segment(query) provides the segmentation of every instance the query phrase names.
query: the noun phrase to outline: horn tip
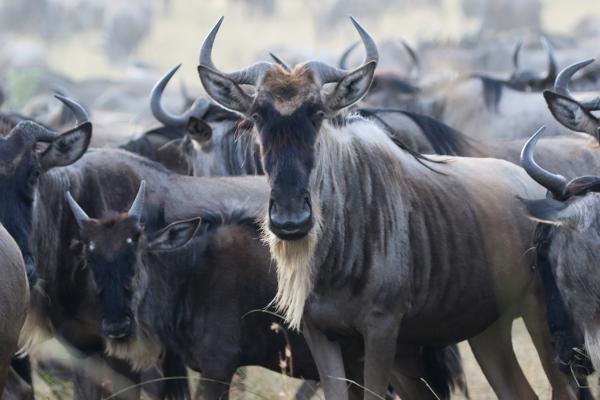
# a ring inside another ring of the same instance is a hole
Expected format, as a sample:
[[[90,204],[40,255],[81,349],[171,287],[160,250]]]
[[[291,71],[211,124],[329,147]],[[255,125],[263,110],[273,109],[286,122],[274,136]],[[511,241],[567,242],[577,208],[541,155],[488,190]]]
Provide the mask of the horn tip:
[[[218,31],[224,19],[224,16],[221,16],[215,25],[213,29],[214,32]]]
[[[546,125],[543,125],[535,132],[529,140],[532,144],[535,144],[544,133],[546,129]]]

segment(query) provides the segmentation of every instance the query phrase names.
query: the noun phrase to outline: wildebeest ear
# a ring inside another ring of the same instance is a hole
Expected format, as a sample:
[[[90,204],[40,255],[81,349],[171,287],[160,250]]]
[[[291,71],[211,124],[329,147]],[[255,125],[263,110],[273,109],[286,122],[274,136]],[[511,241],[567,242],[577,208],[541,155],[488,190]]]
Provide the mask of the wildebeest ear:
[[[598,133],[597,131],[600,126],[600,121],[589,112],[582,107],[580,103],[568,97],[546,90],[543,94],[549,108],[556,120],[568,128],[575,131],[587,133],[595,137]]]
[[[41,166],[44,171],[57,167],[69,165],[77,161],[86,151],[90,143],[92,132],[92,123],[86,122],[56,137],[42,154],[40,160]]]
[[[149,242],[149,249],[152,251],[163,251],[174,250],[187,244],[191,240],[201,223],[201,218],[196,218],[175,222],[158,231]]]
[[[535,221],[542,223],[556,225],[563,225],[569,222],[568,213],[564,213],[562,212],[568,208],[568,204],[552,199],[528,200],[522,199],[530,218]]]
[[[213,131],[209,124],[200,119],[193,117],[189,118],[186,128],[186,132],[192,139],[200,144],[203,144],[207,142],[211,139]]]
[[[225,108],[246,115],[252,104],[252,97],[245,92],[240,86],[231,79],[203,65],[199,65],[198,70],[199,76],[204,88],[209,96],[220,105]]]
[[[156,151],[156,161],[157,161],[169,169],[181,175],[193,175],[193,168],[190,160],[181,146],[183,139],[174,139],[174,140],[167,142]]]
[[[325,101],[327,107],[331,110],[336,111],[349,106],[358,101],[367,93],[372,81],[376,65],[376,61],[372,61],[349,73],[339,82],[337,84],[333,92],[328,95]]]

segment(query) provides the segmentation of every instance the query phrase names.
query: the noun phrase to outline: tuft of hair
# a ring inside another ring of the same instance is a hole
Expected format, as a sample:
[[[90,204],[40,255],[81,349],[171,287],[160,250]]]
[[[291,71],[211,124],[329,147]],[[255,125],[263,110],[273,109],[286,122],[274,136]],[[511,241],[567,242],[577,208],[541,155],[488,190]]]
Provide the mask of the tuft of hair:
[[[423,356],[425,368],[425,379],[439,398],[444,399],[448,399],[455,390],[460,390],[466,398],[469,398],[468,390],[464,373],[462,366],[462,359],[457,345],[453,344],[448,346],[425,346],[423,349]]]
[[[585,346],[593,366],[596,371],[600,370],[600,325],[595,321],[590,321],[585,327],[584,332]]]
[[[434,118],[425,115],[403,110],[391,108],[374,109],[364,108],[357,111],[368,117],[373,117],[387,129],[392,135],[392,139],[396,141],[397,137],[396,130],[384,121],[379,114],[394,113],[402,114],[411,119],[419,128],[434,150],[435,154],[444,155],[460,156],[465,154],[466,149],[473,146],[468,137],[453,128]]]
[[[506,86],[506,82],[493,78],[481,75],[475,75],[475,77],[480,79],[482,83],[483,87],[484,104],[485,104],[487,110],[497,114],[500,101],[502,97],[503,92],[503,88]]]
[[[163,353],[163,348],[158,341],[145,334],[138,328],[134,337],[128,341],[122,342],[105,339],[106,354],[112,357],[126,360],[130,362],[132,367],[135,371],[143,371],[159,365],[160,360]]]
[[[46,294],[41,286],[44,281],[39,281],[30,291],[30,300],[25,321],[20,331],[18,343],[19,350],[17,354],[20,357],[28,353],[38,345],[52,337],[53,328],[47,312],[46,314],[44,307],[48,299]]]
[[[291,329],[299,331],[306,301],[313,289],[315,268],[314,261],[314,254],[321,227],[320,209],[313,207],[315,222],[314,226],[304,239],[289,241],[280,239],[268,229],[268,217],[264,218],[261,233],[262,239],[269,247],[272,258],[275,262],[278,286],[276,295],[268,306],[273,306],[277,312],[281,313]]]

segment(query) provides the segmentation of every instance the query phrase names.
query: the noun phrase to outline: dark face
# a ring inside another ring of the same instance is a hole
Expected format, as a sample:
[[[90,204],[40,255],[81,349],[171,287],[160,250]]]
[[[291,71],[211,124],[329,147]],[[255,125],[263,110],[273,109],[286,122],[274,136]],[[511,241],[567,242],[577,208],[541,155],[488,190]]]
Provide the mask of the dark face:
[[[312,211],[309,183],[311,174],[315,164],[315,143],[324,118],[324,109],[318,96],[298,96],[293,86],[260,93],[251,112],[259,134],[263,167],[271,183],[271,194],[269,206],[269,226],[271,231],[280,238],[286,240],[296,240],[305,237],[313,226],[314,222]],[[285,98],[286,103],[281,106],[276,99]]]
[[[112,340],[125,340],[132,334],[134,326],[134,320],[132,310],[132,285],[135,269],[139,254],[140,240],[142,233],[142,228],[136,219],[129,217],[125,214],[121,214],[114,218],[100,221],[92,219],[84,223],[81,234],[85,247],[84,253],[87,266],[91,271],[101,305],[101,324],[103,335]]]
[[[33,201],[39,177],[51,168],[68,165],[78,160],[86,150],[91,138],[91,124],[85,123],[76,128],[61,135],[56,135],[41,126],[30,121],[25,121],[19,123],[5,139],[0,138],[0,221],[14,238],[22,252],[30,278],[34,275],[35,261],[29,243],[32,224]]]
[[[29,272],[33,267],[33,258],[29,244],[29,236],[31,232],[34,189],[41,171],[39,156],[35,149],[35,144],[22,135],[13,135],[6,140],[0,142],[0,221],[14,238],[22,252]]]

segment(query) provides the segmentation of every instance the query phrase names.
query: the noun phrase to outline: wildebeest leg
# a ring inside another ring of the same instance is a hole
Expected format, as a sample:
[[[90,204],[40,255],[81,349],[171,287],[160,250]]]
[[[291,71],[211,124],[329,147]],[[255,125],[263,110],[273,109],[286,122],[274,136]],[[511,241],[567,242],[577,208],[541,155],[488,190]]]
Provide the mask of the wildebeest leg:
[[[115,399],[118,400],[136,400],[140,399],[141,392],[141,388],[138,384],[140,383],[141,374],[132,370],[131,366],[128,362],[110,357],[106,357],[105,359],[109,368],[110,380],[112,384],[111,389],[111,394],[120,393]]]
[[[302,327],[302,333],[308,345],[318,370],[322,387],[327,400],[348,400],[348,395],[347,388],[348,384],[344,379],[346,378],[343,360],[341,350],[339,343],[329,340],[309,319],[304,317]]]
[[[6,383],[4,387],[4,391],[0,391],[0,398],[4,400],[34,400],[33,390],[30,384],[23,379],[20,374],[15,371],[14,368],[10,367],[8,373]]]
[[[1,398],[6,382],[8,376],[10,361],[0,360],[0,398]]]
[[[396,352],[396,357],[395,366],[392,372],[391,383],[395,391],[401,398],[412,399],[430,399],[434,400],[440,398],[422,379],[425,375],[425,368],[423,363],[422,354],[418,346],[399,346]]]
[[[106,394],[113,394],[130,387],[139,382],[139,374],[132,372],[129,364],[123,361],[103,356],[101,357],[88,357],[81,359],[77,359],[77,365],[73,368],[74,378],[74,398],[77,400],[89,400],[100,399]],[[140,388],[137,386],[125,391],[114,399],[119,400],[138,400],[140,397]]]
[[[373,400],[385,398],[386,393],[390,382],[392,370],[394,366],[397,346],[397,336],[399,325],[399,321],[395,318],[388,316],[375,316],[367,322],[368,325],[367,330],[364,334],[365,352],[365,362],[364,371],[365,387],[364,400]]]
[[[74,395],[74,400],[100,400],[103,394],[101,386],[102,382],[97,380],[98,361],[96,357],[87,357],[74,359],[73,375]]]
[[[542,301],[542,297],[537,290],[538,295],[532,291],[525,299],[522,310],[522,315],[528,331],[536,348],[541,362],[553,390],[553,399],[577,399],[576,381],[560,371],[556,362],[556,355],[552,345],[548,324],[546,318],[546,309]]]
[[[6,337],[0,337],[0,398],[1,398],[9,371],[12,358],[17,350],[17,339],[9,336],[7,333]]]
[[[319,387],[319,383],[314,381],[304,380],[301,385],[296,392],[294,398],[296,400],[310,400],[314,396],[317,391]]]
[[[201,377],[207,380],[201,381],[197,388],[197,392],[195,393],[194,400],[229,400],[229,390],[233,376],[232,372],[229,377],[210,378],[203,376]]]
[[[413,377],[393,372],[391,379],[391,384],[397,394],[403,399],[430,399],[434,400],[438,399],[431,390],[427,389],[426,385],[418,378]]]
[[[499,399],[536,399],[538,398],[529,384],[520,367],[516,358],[512,344],[511,338],[512,318],[502,318],[490,326],[483,332],[473,338],[469,339],[469,343],[476,359],[488,381]]]

